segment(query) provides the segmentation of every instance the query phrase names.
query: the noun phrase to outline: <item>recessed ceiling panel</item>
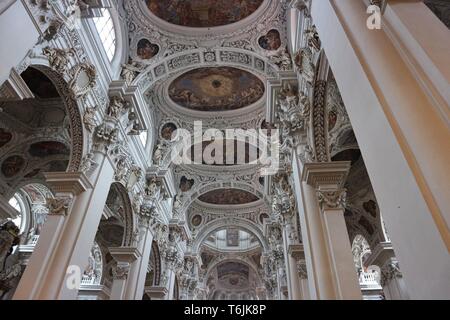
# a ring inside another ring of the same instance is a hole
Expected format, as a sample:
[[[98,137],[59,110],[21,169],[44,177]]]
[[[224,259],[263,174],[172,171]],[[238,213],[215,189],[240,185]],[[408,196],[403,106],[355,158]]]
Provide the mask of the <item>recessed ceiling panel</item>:
[[[258,197],[251,193],[243,190],[235,189],[218,189],[206,193],[200,196],[198,199],[203,202],[212,204],[221,205],[236,205],[250,203],[257,201]]]

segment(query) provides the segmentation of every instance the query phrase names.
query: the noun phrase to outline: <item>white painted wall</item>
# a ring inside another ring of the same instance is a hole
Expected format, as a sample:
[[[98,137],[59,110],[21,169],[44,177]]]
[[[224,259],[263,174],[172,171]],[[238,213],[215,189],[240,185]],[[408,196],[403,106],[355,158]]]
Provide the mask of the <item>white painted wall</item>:
[[[17,65],[23,60],[27,53],[37,42],[39,34],[28,13],[21,1],[16,1],[12,4],[13,1],[8,0],[0,5],[0,84],[1,84],[8,79],[11,69]]]

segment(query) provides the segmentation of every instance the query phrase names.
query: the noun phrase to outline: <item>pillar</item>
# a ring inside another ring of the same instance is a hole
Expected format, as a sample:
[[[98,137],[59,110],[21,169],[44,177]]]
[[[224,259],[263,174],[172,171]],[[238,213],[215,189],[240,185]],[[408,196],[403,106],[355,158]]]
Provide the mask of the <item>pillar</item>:
[[[450,231],[450,190],[448,186],[450,155],[449,149],[450,131],[448,125],[450,98],[450,54],[450,32],[420,0],[388,0],[382,18],[381,29],[368,30],[366,23],[369,17],[366,11],[368,2],[351,0],[316,0],[312,2],[311,14],[340,91],[362,153],[376,196],[398,258],[410,296],[414,299],[448,299],[450,295]]]
[[[127,300],[142,300],[143,295],[144,293],[145,283],[152,246],[153,236],[152,232],[148,224],[142,224],[139,226],[141,235],[138,244],[137,250],[141,253],[131,265],[125,294],[124,298]]]
[[[349,237],[344,218],[344,210],[343,203],[345,194],[343,187],[350,166],[350,162],[308,163],[303,166],[294,156],[294,175],[298,175],[301,171],[301,176],[296,177],[296,185],[301,185],[302,201],[297,202],[304,207],[301,214],[302,233],[308,276],[311,299],[325,300],[330,299],[362,299],[358,278],[354,266]]]
[[[288,251],[289,260],[290,266],[291,279],[293,279],[292,288],[292,300],[309,300],[309,292],[307,280],[306,263],[303,249],[303,245],[298,244],[296,245],[290,245]]]
[[[297,264],[295,258],[291,256],[291,251],[294,246],[291,242],[289,235],[293,227],[292,224],[291,219],[287,219],[283,225],[283,235],[284,253],[286,269],[286,274],[288,290],[288,296],[289,300],[302,300],[302,296],[300,288],[300,283],[297,271]]]
[[[63,300],[76,300],[83,271],[87,264],[90,251],[92,247],[114,174],[113,164],[109,156],[102,152],[95,152],[94,159],[97,165],[89,180],[84,173],[52,173],[46,174],[46,180],[56,195],[56,199],[50,202],[49,213],[38,242],[22,277],[13,299],[23,300],[28,299]]]
[[[410,298],[405,281],[401,272],[399,263],[396,257],[391,242],[381,242],[373,249],[371,254],[365,263],[366,266],[373,265],[380,267],[381,272],[380,276],[381,280],[381,286],[383,287],[383,291],[387,300],[405,300]]]
[[[127,296],[127,290],[132,279],[128,276],[130,275],[131,264],[137,260],[141,255],[138,249],[133,247],[112,247],[114,248],[109,248],[109,252],[116,261],[117,265],[113,271],[113,283],[110,296],[110,300],[125,300],[131,298]]]

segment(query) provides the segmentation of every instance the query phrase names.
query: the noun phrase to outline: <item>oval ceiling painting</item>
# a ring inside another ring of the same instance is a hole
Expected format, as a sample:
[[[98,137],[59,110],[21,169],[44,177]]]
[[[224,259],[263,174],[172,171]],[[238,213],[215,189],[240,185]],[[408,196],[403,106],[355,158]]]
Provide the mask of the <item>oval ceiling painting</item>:
[[[263,82],[256,76],[246,71],[230,67],[206,67],[192,70],[182,75],[173,81],[169,88],[169,97],[176,103],[186,108],[201,111],[225,111],[238,109],[253,104],[263,97],[265,91]]]
[[[198,199],[203,202],[211,204],[222,205],[237,205],[250,203],[260,200],[257,196],[249,192],[243,190],[235,189],[219,189],[210,191],[200,196]]]
[[[258,9],[264,0],[145,0],[150,11],[158,17],[170,23],[181,26],[203,28],[222,26],[237,22],[249,16]]]

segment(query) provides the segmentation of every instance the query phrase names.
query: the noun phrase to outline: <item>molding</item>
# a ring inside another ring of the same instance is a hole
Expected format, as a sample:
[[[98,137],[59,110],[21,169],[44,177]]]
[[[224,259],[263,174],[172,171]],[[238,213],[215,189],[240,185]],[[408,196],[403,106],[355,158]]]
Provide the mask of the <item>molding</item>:
[[[109,252],[116,261],[122,263],[131,263],[138,259],[138,258],[142,256],[142,255],[138,249],[134,247],[111,247],[107,249]]]
[[[352,163],[348,161],[337,161],[335,162],[311,163],[305,163],[302,175],[302,180],[308,184],[318,189],[330,188],[334,189],[338,189],[343,188],[350,168]]]
[[[92,189],[93,187],[91,183],[84,173],[76,172],[52,172],[48,173],[44,173],[47,184],[51,187],[53,192],[58,193],[68,193],[74,195],[78,195],[83,192],[89,189]]]

